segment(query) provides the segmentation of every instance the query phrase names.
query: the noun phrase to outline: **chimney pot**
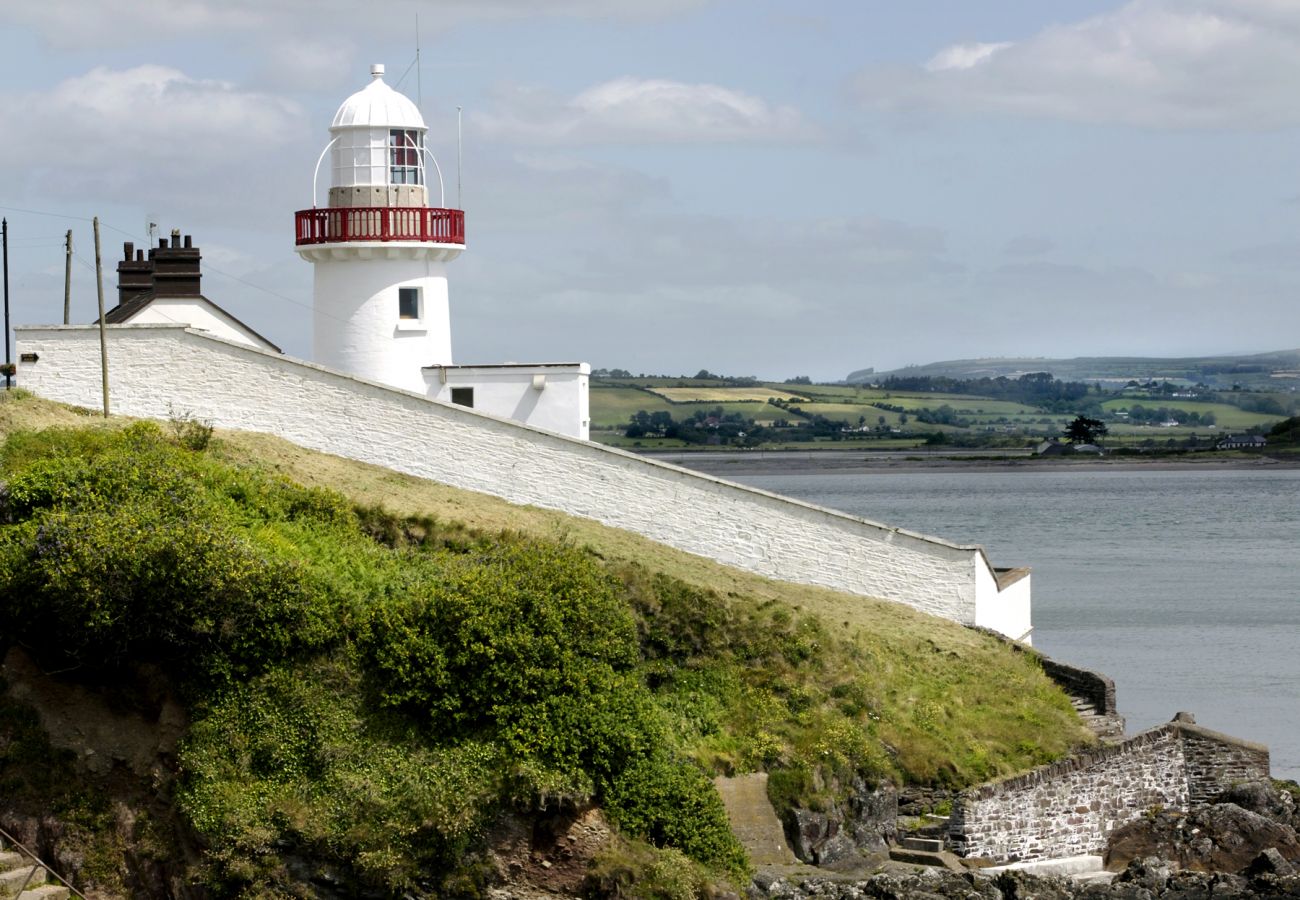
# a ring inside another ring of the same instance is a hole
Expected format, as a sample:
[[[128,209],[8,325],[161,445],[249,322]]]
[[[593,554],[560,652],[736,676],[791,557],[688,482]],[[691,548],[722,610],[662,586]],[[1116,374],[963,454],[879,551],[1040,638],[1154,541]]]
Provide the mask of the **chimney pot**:
[[[189,235],[185,235],[183,239],[183,245],[185,249],[192,249],[192,237]]]
[[[137,250],[135,256],[135,260],[139,262],[144,260],[144,250]]]
[[[158,249],[167,249],[167,241],[164,237],[159,239]]]
[[[124,242],[124,259],[128,261],[131,260],[134,255],[134,246],[133,242]]]

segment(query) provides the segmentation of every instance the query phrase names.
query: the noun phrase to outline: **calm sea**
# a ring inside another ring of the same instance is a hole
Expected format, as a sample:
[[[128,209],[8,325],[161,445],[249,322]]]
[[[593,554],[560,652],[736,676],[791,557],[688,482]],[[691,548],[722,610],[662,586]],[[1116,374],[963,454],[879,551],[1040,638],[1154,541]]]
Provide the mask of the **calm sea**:
[[[1270,745],[1274,777],[1300,779],[1300,470],[1124,471],[1109,469],[997,472],[948,470],[909,473],[726,475],[733,480],[881,522],[985,547],[995,566],[1032,565],[1034,645],[1051,656],[1106,673],[1117,682],[1119,708],[1132,732],[1170,719],[1180,709],[1195,713],[1199,724]]]

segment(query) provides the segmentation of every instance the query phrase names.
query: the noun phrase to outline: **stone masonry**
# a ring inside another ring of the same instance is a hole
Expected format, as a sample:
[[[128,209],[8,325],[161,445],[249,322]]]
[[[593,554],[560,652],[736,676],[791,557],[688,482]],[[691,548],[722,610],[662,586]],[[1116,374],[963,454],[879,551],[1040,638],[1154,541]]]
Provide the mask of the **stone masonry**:
[[[717,561],[766,576],[895,601],[963,624],[987,626],[1013,638],[1028,638],[1031,581],[1027,576],[1001,586],[983,551],[828,510],[356,378],[312,364],[200,334],[180,326],[149,325],[112,327],[108,334],[111,401],[114,412],[163,419],[173,410],[228,428],[268,432],[308,447],[464,488],[596,520]],[[29,326],[16,329],[20,358],[19,383],[39,396],[96,409],[101,405],[98,331],[86,326]]]
[[[972,788],[958,796],[950,822],[949,838],[959,854],[1006,862],[1100,853],[1111,831],[1157,808],[1187,809],[1190,805],[1209,800],[1233,784],[1269,777],[1268,748],[1196,726],[1185,713],[1179,718],[1124,741],[1054,763],[1017,777]]]

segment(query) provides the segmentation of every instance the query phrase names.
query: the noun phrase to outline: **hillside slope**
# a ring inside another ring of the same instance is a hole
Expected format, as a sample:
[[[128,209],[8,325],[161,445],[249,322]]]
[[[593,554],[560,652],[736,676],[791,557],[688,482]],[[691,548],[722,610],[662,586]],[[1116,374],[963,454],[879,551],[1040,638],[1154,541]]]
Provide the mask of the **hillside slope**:
[[[221,434],[208,446],[192,422],[91,425],[74,411],[12,393],[0,401],[0,614],[9,688],[0,709],[0,821],[29,833],[75,877],[108,893],[146,896],[351,893],[475,896],[503,874],[491,851],[504,823],[522,816],[533,833],[556,816],[603,813],[615,829],[596,865],[649,877],[671,870],[694,892],[711,880],[743,877],[744,865],[709,776],[771,771],[785,807],[825,804],[854,780],[960,786],[1053,759],[1087,739],[1069,704],[1029,657],[970,630],[887,603],[760,579],[609,528],[307,451],[262,435]],[[69,722],[72,707],[110,723],[97,730]]]
[[[1294,385],[1300,376],[1300,348],[1247,355],[1167,358],[1157,357],[1081,357],[1064,359],[1042,358],[984,358],[942,361],[890,371],[877,372],[872,369],[857,370],[845,377],[849,383],[872,383],[891,376],[927,376],[966,379],[1003,376],[1013,378],[1029,372],[1047,372],[1062,381],[1086,381],[1116,379],[1182,379],[1230,386],[1234,381],[1279,387],[1273,376],[1287,374],[1291,377],[1280,386]]]

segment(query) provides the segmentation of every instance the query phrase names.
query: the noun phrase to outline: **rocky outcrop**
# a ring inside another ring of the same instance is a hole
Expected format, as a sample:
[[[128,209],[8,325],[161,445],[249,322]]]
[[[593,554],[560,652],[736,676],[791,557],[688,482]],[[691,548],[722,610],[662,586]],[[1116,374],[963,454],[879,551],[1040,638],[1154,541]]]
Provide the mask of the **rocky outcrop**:
[[[871,786],[857,777],[842,801],[832,803],[822,810],[795,808],[786,811],[783,820],[786,838],[797,857],[802,861],[834,870],[858,869],[882,858],[888,853],[888,846],[896,837],[898,809],[898,795],[893,785]]]
[[[1162,811],[1149,814],[1119,829],[1111,835],[1105,854],[1106,867],[1114,872],[1125,867],[1133,861],[1151,857],[1158,857],[1169,861],[1179,868],[1203,872],[1240,872],[1265,850],[1273,849],[1287,862],[1300,861],[1300,842],[1293,828],[1231,803],[1222,803],[1197,808],[1190,812]]]
[[[911,874],[884,874],[861,880],[846,881],[812,877],[797,881],[770,873],[756,878],[748,893],[749,900],[932,900],[1098,900],[1239,900],[1300,898],[1300,876],[1263,873],[1251,876],[1235,874],[1211,874],[1177,870],[1161,860],[1140,860],[1110,883],[1081,883],[1064,876],[1036,876],[1017,871],[1006,871],[993,876],[976,872],[956,873],[933,869]]]

